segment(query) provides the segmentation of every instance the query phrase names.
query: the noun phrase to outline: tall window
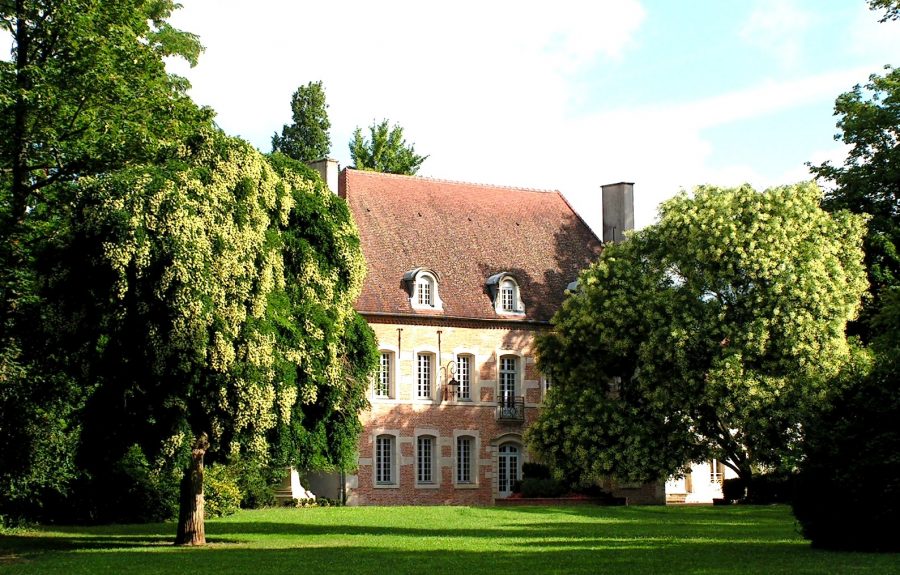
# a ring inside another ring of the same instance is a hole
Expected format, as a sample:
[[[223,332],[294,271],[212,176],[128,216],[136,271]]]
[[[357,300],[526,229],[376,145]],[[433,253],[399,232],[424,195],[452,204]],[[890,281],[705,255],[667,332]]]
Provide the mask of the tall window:
[[[376,376],[375,387],[375,397],[386,398],[391,396],[392,353],[388,352],[381,352],[378,372]]]
[[[455,378],[458,384],[458,399],[471,399],[471,386],[472,356],[468,355],[458,355],[456,362],[456,371]]]
[[[433,366],[433,355],[426,353],[421,353],[417,355],[417,387],[416,398],[429,399],[432,397],[432,384],[434,371]]]
[[[513,356],[503,356],[500,360],[500,370],[499,374],[500,378],[500,385],[499,394],[501,403],[506,404],[510,404],[514,402],[516,388],[517,368],[517,358]]]
[[[376,438],[375,477],[376,484],[393,484],[395,481],[393,475],[394,451],[394,436],[381,435]]]
[[[515,483],[518,479],[519,473],[519,450],[517,446],[510,444],[504,444],[499,448],[498,463],[498,490],[502,496],[507,496],[511,494]]]
[[[432,279],[426,275],[420,275],[417,280],[417,301],[420,306],[434,306],[433,289]]]
[[[417,483],[434,483],[434,438],[430,436],[419,436],[417,440]]]
[[[715,459],[711,459],[709,463],[710,469],[710,483],[722,483],[724,476],[724,465],[719,460]]]
[[[473,441],[471,437],[457,437],[457,464],[456,475],[457,483],[472,483],[472,443]]]
[[[511,312],[516,310],[515,299],[515,284],[509,280],[502,281],[500,288],[500,301],[502,310]]]

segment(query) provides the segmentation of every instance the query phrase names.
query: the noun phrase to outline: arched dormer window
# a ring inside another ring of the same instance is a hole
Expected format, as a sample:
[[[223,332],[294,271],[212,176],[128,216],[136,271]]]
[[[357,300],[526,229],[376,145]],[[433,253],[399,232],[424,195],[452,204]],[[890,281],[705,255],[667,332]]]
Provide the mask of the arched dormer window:
[[[420,310],[442,310],[442,301],[439,294],[438,275],[431,269],[419,267],[404,273],[403,280],[410,298],[410,304],[413,309]]]
[[[487,286],[492,299],[495,311],[499,314],[508,314],[521,315],[525,313],[525,307],[521,297],[519,286],[515,278],[507,272],[501,272],[490,277],[487,281]]]

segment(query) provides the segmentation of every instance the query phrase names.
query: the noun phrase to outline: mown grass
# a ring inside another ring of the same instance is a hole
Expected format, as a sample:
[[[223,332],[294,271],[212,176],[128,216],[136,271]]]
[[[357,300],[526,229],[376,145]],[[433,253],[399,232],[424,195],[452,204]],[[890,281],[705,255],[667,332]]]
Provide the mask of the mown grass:
[[[630,573],[666,574],[769,573],[900,573],[900,555],[826,552],[812,549],[798,534],[788,507],[599,507],[588,506],[551,508],[384,507],[245,510],[231,517],[206,522],[209,545],[204,548],[178,548],[171,545],[174,524],[124,525],[92,527],[50,527],[4,533],[0,539],[0,572],[30,574],[160,574],[164,573],[215,574],[391,574],[416,573],[441,574]]]

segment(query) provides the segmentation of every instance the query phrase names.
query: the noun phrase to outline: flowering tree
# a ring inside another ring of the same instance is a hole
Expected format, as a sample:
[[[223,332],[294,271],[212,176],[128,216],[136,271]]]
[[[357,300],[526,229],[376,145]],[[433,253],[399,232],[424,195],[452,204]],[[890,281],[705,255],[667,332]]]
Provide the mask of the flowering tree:
[[[96,351],[83,363],[99,386],[86,408],[84,442],[86,451],[100,451],[99,443],[110,442],[119,454],[135,443],[158,461],[176,459],[183,469],[177,544],[204,544],[203,459],[245,453],[265,459],[274,453],[281,460],[342,464],[347,460],[345,436],[356,437],[366,378],[374,363],[373,339],[351,306],[361,287],[364,266],[355,227],[342,200],[329,194],[320,181],[282,161],[276,167],[245,142],[210,132],[177,161],[154,167],[139,167],[84,181],[80,196],[82,220],[70,245],[75,253],[65,283],[71,295],[58,298],[81,303],[83,316],[97,318],[78,329]],[[76,278],[85,273],[86,284]]]
[[[799,425],[804,409],[823,395],[830,379],[851,356],[844,331],[846,322],[855,316],[866,284],[861,247],[865,219],[845,212],[827,213],[820,208],[821,193],[812,183],[757,192],[746,186],[738,189],[697,188],[691,196],[684,193],[661,206],[659,223],[635,233],[622,244],[607,245],[599,261],[582,273],[578,288],[554,318],[554,330],[538,340],[539,368],[555,382],[540,417],[527,433],[530,444],[547,462],[574,477],[613,476],[628,480],[655,480],[680,471],[690,462],[713,454],[745,480],[751,478],[753,466],[782,464],[802,434]]]

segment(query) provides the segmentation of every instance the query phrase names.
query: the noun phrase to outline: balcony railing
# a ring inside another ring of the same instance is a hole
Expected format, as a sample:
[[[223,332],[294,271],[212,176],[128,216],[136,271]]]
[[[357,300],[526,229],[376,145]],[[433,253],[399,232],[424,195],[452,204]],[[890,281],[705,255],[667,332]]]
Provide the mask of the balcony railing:
[[[507,421],[520,422],[524,421],[524,410],[525,404],[524,397],[512,397],[510,398],[502,398],[498,404],[497,417],[498,421]]]

